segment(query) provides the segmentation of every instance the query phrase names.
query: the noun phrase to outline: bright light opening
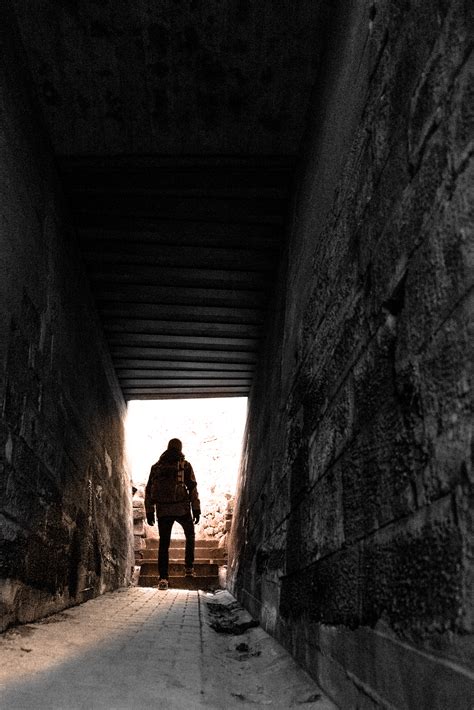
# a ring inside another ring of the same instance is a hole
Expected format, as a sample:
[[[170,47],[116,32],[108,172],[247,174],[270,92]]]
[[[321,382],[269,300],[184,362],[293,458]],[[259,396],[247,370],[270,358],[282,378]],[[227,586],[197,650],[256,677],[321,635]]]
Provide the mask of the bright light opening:
[[[179,400],[134,400],[129,402],[126,426],[126,451],[133,484],[138,490],[144,490],[151,467],[167,447],[169,439],[176,437],[183,441],[183,452],[195,471],[202,508],[202,518],[196,532],[199,537],[221,539],[225,533],[226,513],[232,509],[242,449],[242,443],[247,413],[247,397]],[[180,527],[175,525],[172,532],[174,537]]]

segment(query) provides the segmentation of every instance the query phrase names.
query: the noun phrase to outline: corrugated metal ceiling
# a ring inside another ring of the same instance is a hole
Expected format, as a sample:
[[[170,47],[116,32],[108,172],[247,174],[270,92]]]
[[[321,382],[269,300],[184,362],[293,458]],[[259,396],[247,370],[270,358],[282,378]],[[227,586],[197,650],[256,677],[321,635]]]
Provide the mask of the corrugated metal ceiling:
[[[303,0],[297,3],[222,1],[216,3],[191,0],[79,2],[12,0],[41,108],[78,231],[82,251],[118,378],[126,398],[155,398],[248,395],[264,331],[266,309],[272,296],[283,239],[293,172],[304,129],[309,97],[321,49],[321,14],[328,5],[322,0]]]
[[[252,381],[267,304],[270,299],[285,228],[285,218],[293,161],[281,158],[160,158],[63,159],[62,171],[78,226],[82,250],[119,381],[126,399],[247,395]]]

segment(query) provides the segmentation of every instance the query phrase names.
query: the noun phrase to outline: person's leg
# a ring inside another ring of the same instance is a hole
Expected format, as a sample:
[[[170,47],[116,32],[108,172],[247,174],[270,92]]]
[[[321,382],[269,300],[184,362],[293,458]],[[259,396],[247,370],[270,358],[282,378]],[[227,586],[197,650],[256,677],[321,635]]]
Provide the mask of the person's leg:
[[[195,548],[195,530],[191,514],[190,512],[186,515],[175,519],[181,524],[181,525],[185,534],[186,541],[185,550],[185,567],[188,569],[193,568]]]
[[[158,564],[159,575],[161,579],[168,579],[169,553],[169,548],[172,528],[174,521],[174,517],[170,516],[159,516],[158,519],[159,541]]]

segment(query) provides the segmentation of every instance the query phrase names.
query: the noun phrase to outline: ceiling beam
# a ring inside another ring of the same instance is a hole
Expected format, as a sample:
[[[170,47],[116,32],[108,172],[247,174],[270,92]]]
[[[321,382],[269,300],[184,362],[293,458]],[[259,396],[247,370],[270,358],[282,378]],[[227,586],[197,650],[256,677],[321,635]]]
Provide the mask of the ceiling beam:
[[[220,306],[229,308],[238,308],[242,306],[250,308],[258,308],[263,306],[265,300],[264,293],[254,290],[190,288],[183,286],[175,288],[148,285],[144,286],[137,284],[108,284],[102,287],[97,285],[94,291],[98,302],[102,307],[106,302],[121,303],[128,303],[133,302],[137,304],[148,303],[174,306],[178,305],[201,306]]]
[[[92,263],[90,267],[90,276],[93,282],[101,285],[110,284],[118,285],[125,284],[145,286],[157,284],[161,287],[168,286],[175,289],[187,288],[208,289],[228,289],[260,291],[267,290],[270,274],[248,270],[242,271],[233,270],[211,269],[157,266],[153,264],[129,264],[99,265]]]
[[[153,319],[177,322],[187,322],[209,324],[215,323],[236,324],[246,324],[261,325],[264,318],[263,309],[259,308],[244,307],[210,306],[178,304],[165,304],[127,301],[123,302],[108,301],[103,303],[101,310],[106,323],[108,318],[125,317],[134,319],[138,321]]]
[[[168,348],[121,346],[112,346],[111,352],[118,367],[131,367],[130,362],[136,360],[148,361],[159,367],[159,360],[173,360],[177,363],[188,362],[241,363],[255,363],[257,359],[256,352],[243,352],[228,350],[217,350],[193,349],[188,350]]]
[[[164,372],[178,372],[183,374],[183,376],[188,374],[192,375],[196,372],[200,372],[204,376],[208,377],[213,375],[213,373],[219,376],[224,372],[230,376],[233,374],[237,375],[242,374],[253,373],[255,368],[253,363],[239,362],[241,363],[195,361],[191,360],[178,363],[174,360],[162,360],[150,362],[146,360],[133,359],[128,361],[131,366],[125,365],[123,360],[119,361],[116,368],[116,371],[119,377],[131,377],[136,373],[139,377],[159,376]]]
[[[229,350],[237,352],[243,351],[248,352],[256,352],[258,347],[258,339],[254,338],[205,337],[201,336],[179,335],[167,335],[143,333],[110,333],[108,339],[111,346],[129,345],[133,347],[156,348],[161,346],[167,348],[196,349],[208,348],[214,350]]]
[[[258,338],[260,334],[260,328],[253,324],[199,322],[185,321],[172,321],[162,320],[109,317],[105,322],[104,329],[105,333],[144,333],[164,335],[181,335],[221,337],[237,337]]]

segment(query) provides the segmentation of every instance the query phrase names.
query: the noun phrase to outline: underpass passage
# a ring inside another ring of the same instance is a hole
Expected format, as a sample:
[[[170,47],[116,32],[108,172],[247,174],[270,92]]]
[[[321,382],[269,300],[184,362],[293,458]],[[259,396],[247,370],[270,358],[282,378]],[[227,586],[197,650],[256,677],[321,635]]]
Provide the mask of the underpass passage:
[[[123,450],[127,398],[178,398],[248,394],[248,418],[229,544],[228,589],[344,709],[471,710],[474,685],[472,409],[472,269],[473,179],[472,4],[464,0],[403,2],[344,0],[177,2],[58,3],[6,0],[0,4],[0,150],[0,628],[33,622],[129,584],[133,562],[131,480]],[[245,702],[245,692],[236,687],[236,701]]]
[[[154,588],[128,588],[108,594],[35,623],[14,628],[2,636],[0,642],[0,708],[7,710],[119,710],[165,708],[179,710],[183,708],[204,709],[251,708],[266,706],[283,709],[300,706],[316,710],[333,710],[337,707],[325,697],[320,689],[281,646],[260,628],[239,628],[240,635],[218,634],[210,625],[212,621],[207,604],[235,607],[235,600],[226,592],[214,595],[194,591],[176,590],[161,592]]]

